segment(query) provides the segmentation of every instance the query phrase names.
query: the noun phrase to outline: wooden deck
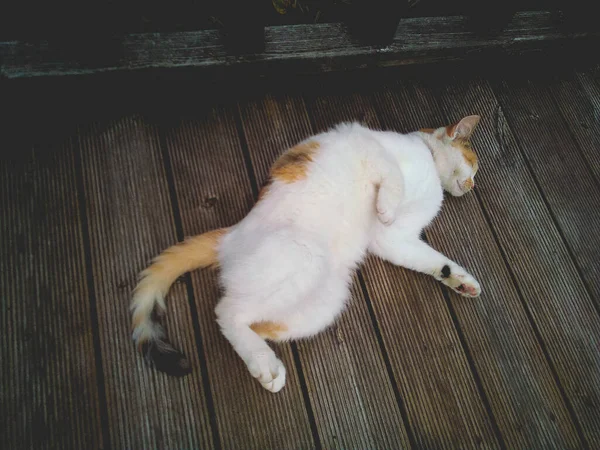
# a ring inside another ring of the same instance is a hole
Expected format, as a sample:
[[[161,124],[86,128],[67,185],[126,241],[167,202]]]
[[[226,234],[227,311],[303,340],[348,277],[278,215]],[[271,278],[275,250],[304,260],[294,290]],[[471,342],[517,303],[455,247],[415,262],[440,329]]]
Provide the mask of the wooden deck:
[[[224,101],[198,90],[154,104],[157,92],[145,91],[141,101],[122,104],[97,95],[62,114],[42,100],[21,103],[4,125],[0,138],[3,155],[0,165],[1,419],[0,438],[3,448],[114,448],[317,449],[482,448],[535,449],[600,448],[600,71],[586,70],[545,79],[400,77],[379,75],[319,78],[290,89],[261,89]],[[270,394],[251,378],[216,326],[213,311],[219,295],[214,273],[203,271],[186,276],[171,289],[167,322],[170,337],[192,359],[193,373],[183,379],[170,378],[147,368],[130,340],[128,305],[138,272],[161,250],[187,236],[235,223],[251,208],[271,162],[285,148],[340,121],[358,119],[374,127],[404,131],[449,123],[469,113],[484,116],[473,143],[482,163],[474,193],[446,201],[442,214],[425,233],[430,244],[466,267],[480,280],[484,293],[475,301],[459,297],[432,279],[370,258],[355,277],[352,303],[336,325],[312,340],[274,346],[288,369],[288,384],[279,394]]]

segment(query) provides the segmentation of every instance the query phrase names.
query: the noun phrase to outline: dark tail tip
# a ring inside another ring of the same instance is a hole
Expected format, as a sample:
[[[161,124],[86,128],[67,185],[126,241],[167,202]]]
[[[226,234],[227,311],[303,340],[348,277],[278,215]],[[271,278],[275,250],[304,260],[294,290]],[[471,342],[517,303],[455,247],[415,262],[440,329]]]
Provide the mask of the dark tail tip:
[[[170,376],[181,377],[189,374],[192,370],[190,362],[184,354],[172,346],[168,340],[155,340],[143,344],[142,349],[146,362],[151,366],[155,368],[159,371],[163,372]]]

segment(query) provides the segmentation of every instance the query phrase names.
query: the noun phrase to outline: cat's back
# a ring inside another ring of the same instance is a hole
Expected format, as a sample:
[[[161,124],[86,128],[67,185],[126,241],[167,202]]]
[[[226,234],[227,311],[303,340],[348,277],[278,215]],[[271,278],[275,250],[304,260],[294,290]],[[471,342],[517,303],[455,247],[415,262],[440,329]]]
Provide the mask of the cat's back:
[[[370,148],[380,145],[369,130],[357,124],[342,124],[329,131],[311,137],[285,152],[272,166],[269,179],[259,196],[257,203],[245,218],[236,226],[233,234],[242,239],[250,238],[256,239],[258,235],[267,236],[274,233],[286,233],[291,229],[300,236],[331,245],[335,253],[343,249],[343,255],[339,255],[343,261],[358,259],[368,244],[368,231],[374,219],[374,199],[377,191],[364,175],[365,156]]]

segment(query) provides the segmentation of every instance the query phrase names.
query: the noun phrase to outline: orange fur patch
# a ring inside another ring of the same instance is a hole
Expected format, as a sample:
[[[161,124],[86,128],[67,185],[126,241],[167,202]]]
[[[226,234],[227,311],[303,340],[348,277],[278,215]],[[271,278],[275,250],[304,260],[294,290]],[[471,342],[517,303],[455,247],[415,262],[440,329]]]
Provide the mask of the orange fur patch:
[[[285,324],[269,321],[263,321],[259,322],[253,323],[250,326],[251,329],[261,337],[265,339],[277,340],[281,333],[285,332],[288,328]]]
[[[463,156],[469,165],[473,167],[477,167],[478,159],[476,155],[472,149],[469,143],[463,141],[459,141],[454,145],[460,149]]]
[[[176,245],[165,251],[159,258],[167,254],[172,254],[177,263],[182,264],[191,263],[197,267],[214,267],[219,265],[217,251],[217,247],[222,236],[228,232],[228,228],[220,228],[205,233],[201,235],[188,238],[183,242]],[[189,268],[186,272],[192,270],[196,267]]]
[[[268,193],[269,189],[268,188],[269,183],[267,185],[260,189],[257,200],[257,202],[261,201]]]
[[[313,157],[319,147],[319,143],[315,141],[310,141],[298,145],[290,149],[279,158],[274,164],[271,169],[271,177],[285,183],[292,183],[304,179],[306,176],[309,163],[313,161]]]
[[[434,128],[423,128],[421,129],[420,130],[420,131],[425,133],[432,134],[436,131]]]
[[[153,263],[141,273],[143,277],[136,288],[136,291],[145,287],[147,282],[153,282],[152,275],[158,275],[165,279],[169,279],[170,283],[174,282],[179,275],[200,268],[214,266],[218,266],[218,260],[217,247],[220,240],[228,231],[228,228],[220,228],[196,236],[190,237],[179,243],[170,247],[154,259]]]
[[[209,257],[213,260],[212,261],[209,267],[218,267],[219,265],[217,249],[218,243],[219,245],[221,238],[230,230],[227,228],[216,229],[205,233],[206,239],[212,244],[210,253]]]

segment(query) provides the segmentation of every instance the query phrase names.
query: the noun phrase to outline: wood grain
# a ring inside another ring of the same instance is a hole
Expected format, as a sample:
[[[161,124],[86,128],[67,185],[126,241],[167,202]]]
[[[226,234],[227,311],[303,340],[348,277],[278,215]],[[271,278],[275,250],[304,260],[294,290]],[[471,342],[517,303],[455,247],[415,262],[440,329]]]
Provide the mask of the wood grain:
[[[172,341],[190,357],[194,371],[184,379],[169,377],[146,366],[141,355],[136,352],[131,339],[129,306],[131,293],[136,283],[137,275],[155,255],[176,241],[172,210],[158,137],[155,130],[139,116],[128,117],[99,121],[83,126],[79,130],[87,216],[88,220],[102,356],[106,386],[111,444],[117,448],[148,448],[213,447],[213,441],[195,342],[188,299],[183,284],[175,284],[169,294],[166,326]]]
[[[600,239],[598,235],[588,232],[600,227],[600,191],[597,182],[581,154],[576,142],[571,137],[570,132],[553,102],[547,87],[538,82],[529,81],[514,81],[495,84],[494,89],[503,108],[523,153],[539,185],[561,231],[584,277],[588,282],[597,300],[600,293],[600,282],[596,276],[600,271],[600,246],[596,245]]]
[[[385,346],[390,358],[394,377],[406,406],[408,418],[418,447],[429,448],[447,447],[451,448],[480,446],[488,448],[500,447],[492,423],[479,393],[465,354],[438,284],[432,279],[391,265],[375,258],[370,258],[365,265],[364,272],[367,291],[372,303]],[[318,129],[325,129],[341,121],[359,119],[376,128],[379,122],[369,96],[360,93],[350,94],[341,89],[334,94],[317,96],[309,101],[309,108]],[[353,86],[352,91],[360,91],[359,87]]]
[[[286,387],[276,395],[266,391],[249,373],[245,365],[220,332],[215,321],[214,311],[219,295],[216,272],[200,271],[192,274],[194,296],[199,316],[200,330],[206,351],[206,362],[215,404],[215,411],[222,448],[235,448],[311,448],[315,446],[297,372],[294,363],[289,344],[277,345],[275,351],[287,368]],[[189,236],[205,232],[215,228],[233,225],[245,215],[253,203],[251,187],[241,151],[238,135],[231,109],[215,108],[200,109],[191,116],[183,119],[165,131],[165,144],[171,158],[175,188],[185,236]]]
[[[523,247],[518,249],[518,257],[526,266],[530,283],[535,273],[541,285],[539,270],[548,275],[547,286],[530,288],[525,282],[522,288],[533,301],[537,300],[539,309],[531,311],[548,318],[544,321],[538,320],[540,332],[544,334],[547,348],[554,361],[558,375],[591,446],[598,446],[600,418],[597,406],[600,392],[600,356],[597,351],[600,338],[599,318],[580,277],[587,281],[594,296],[597,291],[598,256],[598,236],[592,232],[600,222],[600,195],[592,175],[556,108],[546,87],[538,83],[526,82],[503,82],[494,88],[520,150],[518,155],[520,165],[527,168],[537,184],[546,207],[535,212],[535,226],[540,234],[532,236],[529,244],[536,252],[530,261],[524,261]],[[540,228],[541,211],[554,225],[548,224],[543,232]],[[569,252],[579,267],[576,271],[565,258]],[[535,265],[544,260],[548,268],[535,269]],[[519,220],[523,229],[532,225]]]
[[[600,146],[600,121],[597,116],[600,109],[600,86],[594,82],[591,71],[585,72],[574,72],[568,77],[561,77],[549,86],[550,91],[560,111],[564,118],[573,138],[577,144],[586,163],[590,168],[597,183],[600,179],[600,158],[598,158],[598,150]]]
[[[237,55],[228,51],[223,34],[218,30],[206,30],[186,32],[130,34],[113,44],[121,52],[97,61],[66,60],[60,51],[52,50],[48,43],[34,44],[16,41],[0,42],[1,76],[9,78],[78,75],[146,69],[196,68],[201,69],[217,68],[251,70],[264,73],[276,68],[297,71],[326,71],[373,66],[393,66],[477,58],[494,51],[506,54],[519,54],[546,48],[550,45],[565,45],[577,42],[597,42],[600,37],[598,30],[582,26],[569,29],[560,26],[550,11],[525,11],[517,13],[502,31],[494,34],[478,35],[470,31],[468,16],[454,16],[401,18],[392,43],[384,47],[358,44],[345,26],[339,23],[309,24],[265,27],[265,51],[252,54]]]
[[[0,440],[3,448],[104,448],[110,444],[103,440],[100,415],[100,396],[94,351],[90,297],[86,276],[86,267],[81,217],[79,212],[75,158],[71,138],[62,136],[49,137],[37,123],[28,121],[25,128],[38,130],[33,141],[27,134],[12,142],[4,137],[2,144],[6,151],[0,161],[0,287],[2,302],[0,317],[0,357],[1,365],[0,400],[3,418],[0,427]]]
[[[357,449],[372,448],[409,448],[410,444],[391,380],[388,376],[369,313],[366,301],[355,280],[352,298],[348,309],[332,327],[308,341],[301,341],[297,343],[320,439],[324,448]],[[239,107],[242,124],[253,169],[259,184],[267,179],[269,167],[281,153],[312,134],[310,125],[303,99],[298,97],[268,95],[264,99],[242,102]]]
[[[536,223],[546,218],[545,226],[553,224],[531,204],[529,193],[515,193],[515,183],[521,189],[534,186],[533,181],[518,165],[502,162],[503,157],[514,161],[508,153],[517,149],[508,142],[497,143],[493,139],[505,130],[493,129],[497,109],[491,92],[483,82],[461,83],[455,80],[445,86],[436,79],[436,92],[417,83],[397,90],[396,98],[401,100],[392,104],[388,111],[400,110],[410,104],[415,105],[415,111],[423,111],[404,127],[414,127],[424,121],[434,126],[457,122],[460,118],[476,113],[482,115],[483,121],[476,131],[473,142],[480,158],[480,168],[475,195],[469,194],[457,199],[448,196],[444,209],[427,234],[433,245],[445,254],[463,264],[482,283],[483,295],[472,302],[452,294],[451,299],[482,381],[508,448],[579,448],[582,444],[554,374],[552,364],[548,364],[544,350],[545,341],[539,342],[537,327],[549,328],[556,317],[543,317],[532,326],[529,316],[534,300],[529,298],[530,290],[523,291],[523,285],[529,285],[531,289],[548,290],[546,295],[552,299],[552,288],[545,288],[558,278],[569,287],[557,295],[556,304],[551,304],[546,296],[541,296],[542,310],[561,307],[561,295],[585,295],[581,285],[569,286],[570,275],[560,276],[563,264],[573,272],[572,262],[565,252],[561,261],[555,261],[556,267],[536,267],[534,261],[544,253],[526,255],[533,238],[516,234],[524,228],[527,214],[537,214]],[[512,231],[511,245],[519,255],[510,261],[511,267],[524,271],[515,281],[496,242],[495,235],[506,235],[509,218],[520,221],[518,231]],[[485,211],[478,201],[481,196],[484,200]],[[504,204],[502,211],[496,207]]]
[[[598,158],[598,149],[600,149],[600,121],[597,114],[600,110],[600,86],[594,82],[593,71],[575,72],[559,78],[547,86],[564,120],[564,125],[577,146],[583,160],[588,167],[596,186],[600,186],[600,158]],[[600,281],[595,271],[583,270],[579,268],[580,272],[583,276],[587,287],[594,299],[598,311],[600,311]],[[576,258],[576,263],[585,263]]]

